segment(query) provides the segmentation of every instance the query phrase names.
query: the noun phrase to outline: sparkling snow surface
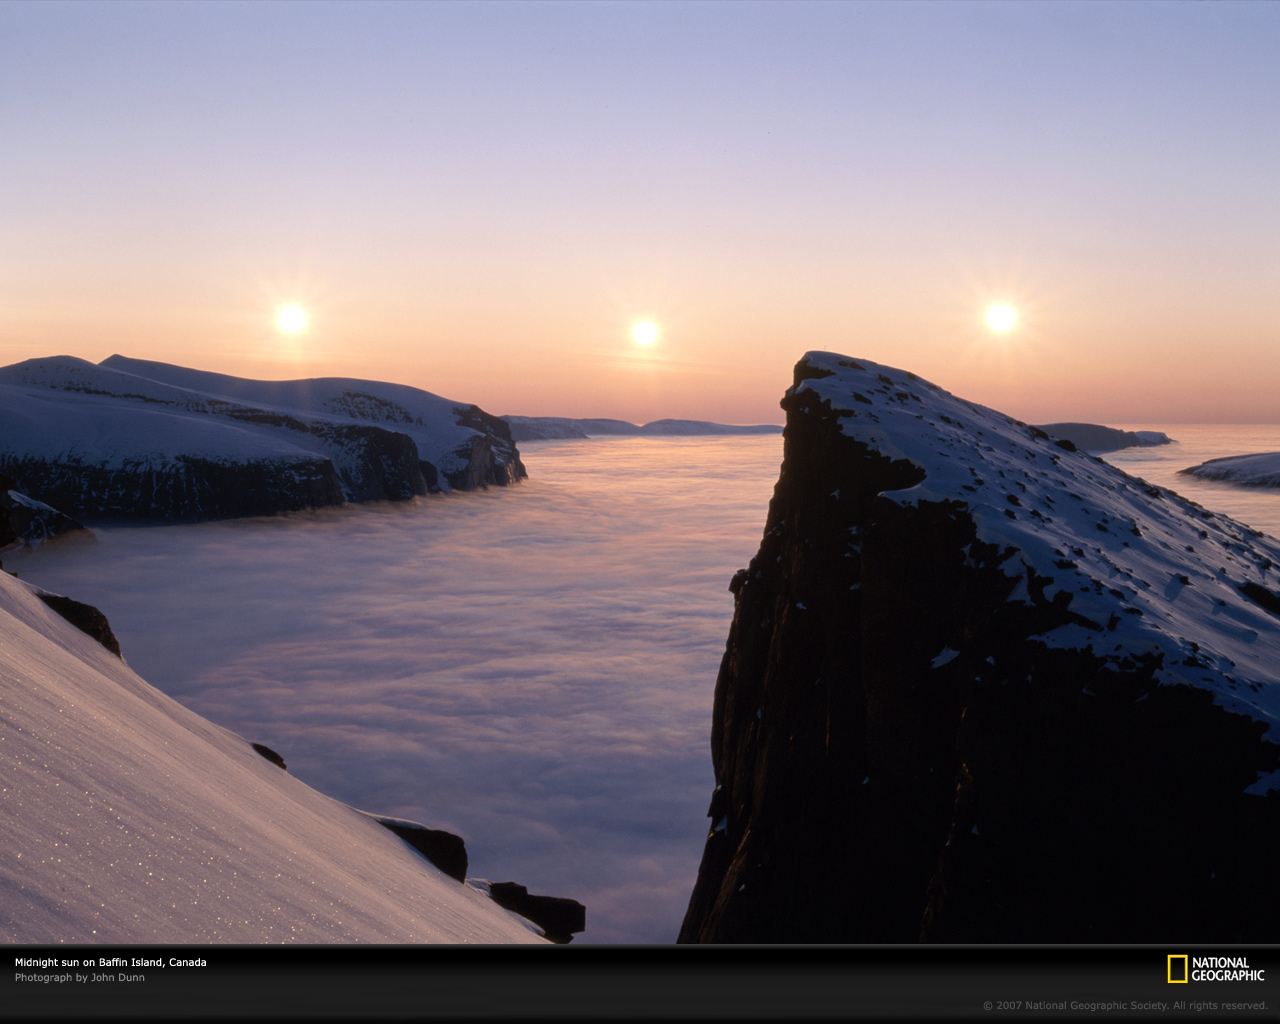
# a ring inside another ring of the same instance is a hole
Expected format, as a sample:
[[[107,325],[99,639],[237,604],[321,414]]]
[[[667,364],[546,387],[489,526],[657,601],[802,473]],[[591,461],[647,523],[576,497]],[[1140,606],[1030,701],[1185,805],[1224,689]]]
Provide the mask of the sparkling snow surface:
[[[375,424],[412,437],[422,458],[446,473],[464,468],[465,460],[454,453],[479,432],[457,424],[457,408],[466,406],[405,385],[341,378],[283,381],[257,381],[116,356],[97,364],[66,356],[30,360],[0,369],[0,450],[13,454],[111,468],[159,468],[180,455],[219,461],[329,459],[333,447],[304,431],[232,418],[231,413],[258,410],[309,422]]]
[[[543,942],[528,923],[500,908],[474,887],[454,882],[371,818],[315,791],[255,753],[248,742],[187,710],[137,677],[123,662],[46,607],[34,588],[0,572],[0,931],[2,942]]]
[[[1047,600],[1063,589],[1072,593],[1071,610],[1098,624],[1095,628],[1067,624],[1039,638],[1049,647],[1083,649],[1118,663],[1128,654],[1162,654],[1159,682],[1208,688],[1223,707],[1269,724],[1269,740],[1280,743],[1280,622],[1238,590],[1248,581],[1280,593],[1280,543],[1227,517],[1214,514],[1168,490],[1147,484],[1085,453],[1067,451],[1001,413],[963,401],[911,373],[831,353],[810,352],[809,363],[834,375],[803,380],[797,389],[813,391],[837,410],[843,433],[892,458],[909,460],[927,474],[920,485],[884,494],[899,503],[963,501],[976,522],[978,538],[1010,552],[1002,571],[1022,581],[1009,600],[1029,600],[1025,583],[1030,573],[1054,580],[1044,589]],[[1280,787],[1278,774],[1255,782],[1254,793]],[[1112,617],[1118,599],[1126,614]]]

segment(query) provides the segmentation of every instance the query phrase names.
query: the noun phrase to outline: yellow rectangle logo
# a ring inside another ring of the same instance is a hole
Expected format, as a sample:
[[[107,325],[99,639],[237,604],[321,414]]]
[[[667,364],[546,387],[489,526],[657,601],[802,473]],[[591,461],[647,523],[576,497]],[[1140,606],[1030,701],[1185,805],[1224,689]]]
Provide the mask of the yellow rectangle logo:
[[[1187,983],[1189,979],[1189,954],[1169,954],[1168,959],[1168,983]],[[1175,962],[1178,967],[1175,969]]]

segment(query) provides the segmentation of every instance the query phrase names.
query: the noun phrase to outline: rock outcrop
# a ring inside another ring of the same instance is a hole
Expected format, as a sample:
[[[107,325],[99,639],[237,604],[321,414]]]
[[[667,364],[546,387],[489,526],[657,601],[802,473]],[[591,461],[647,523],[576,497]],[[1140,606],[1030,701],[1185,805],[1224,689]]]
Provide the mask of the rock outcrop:
[[[501,906],[522,916],[542,928],[545,937],[553,943],[566,944],[572,941],[572,936],[585,930],[585,907],[577,901],[571,899],[530,894],[527,887],[513,882],[488,883],[489,893],[492,899]]]
[[[117,657],[122,658],[122,653],[118,642],[104,613],[94,606],[61,595],[50,593],[38,588],[31,588],[41,600],[47,606],[84,633],[96,640]]]
[[[370,815],[374,819],[405,841],[439,869],[459,882],[466,882],[488,894],[495,903],[521,916],[541,928],[546,938],[553,943],[566,944],[572,941],[572,935],[585,930],[585,906],[572,899],[531,894],[525,886],[512,882],[493,883],[483,879],[467,879],[468,857],[463,839],[455,834],[403,819]]]
[[[18,491],[16,481],[0,473],[0,552],[17,546],[36,547],[67,534],[76,534],[90,540],[93,536],[83,525],[52,507]]]
[[[711,741],[716,782],[704,857],[679,938],[684,942],[1273,942],[1280,938],[1280,890],[1273,881],[1280,850],[1280,543],[1115,469],[1034,427],[957,398],[910,373],[826,353],[809,353],[786,396],[785,454],[759,553],[733,580],[735,614],[715,693]]]
[[[373,500],[403,500],[432,491],[510,484],[527,476],[507,423],[471,405],[455,403],[415,388],[377,382],[333,378],[293,381],[257,381],[114,356],[97,366],[68,356],[29,361],[0,369],[0,470],[19,480],[23,489],[79,518],[100,521],[225,518]]]

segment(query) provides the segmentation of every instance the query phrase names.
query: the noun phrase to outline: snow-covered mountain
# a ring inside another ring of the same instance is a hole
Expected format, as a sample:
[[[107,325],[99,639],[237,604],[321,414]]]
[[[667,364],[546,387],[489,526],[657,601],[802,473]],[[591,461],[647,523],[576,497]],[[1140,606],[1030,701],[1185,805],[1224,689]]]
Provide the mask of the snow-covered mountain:
[[[397,942],[496,943],[544,941],[533,925],[490,900],[487,883],[462,884],[438,868],[377,820],[308,788],[253,748],[249,742],[187,710],[137,677],[119,656],[59,615],[37,589],[0,572],[0,941],[14,943],[99,942]]]
[[[1280,487],[1280,453],[1272,452],[1217,458],[1180,471],[1200,479],[1220,481],[1247,487],[1274,488]]]
[[[1280,898],[1273,876],[1280,849],[1280,542],[1112,467],[1039,429],[958,398],[908,372],[818,351],[802,359],[783,403],[787,416],[784,461],[757,556],[734,579],[735,615],[713,702],[712,751],[716,780],[704,858],[681,934],[681,941],[1015,942],[1278,941]]]
[[[612,436],[691,436],[714,435],[771,434],[780,433],[782,428],[774,424],[754,425],[733,425],[691,420],[663,419],[640,425],[621,420],[596,418],[538,417],[503,415],[502,419],[510,425],[513,438],[517,441],[581,438],[599,435]]]
[[[98,366],[69,356],[30,360],[0,369],[0,471],[16,478],[22,490],[80,519],[214,518],[265,513],[353,501],[408,498],[432,490],[466,489],[513,482],[527,475],[506,424],[475,406],[457,403],[408,386],[343,378],[284,381],[250,380],[113,355]]]

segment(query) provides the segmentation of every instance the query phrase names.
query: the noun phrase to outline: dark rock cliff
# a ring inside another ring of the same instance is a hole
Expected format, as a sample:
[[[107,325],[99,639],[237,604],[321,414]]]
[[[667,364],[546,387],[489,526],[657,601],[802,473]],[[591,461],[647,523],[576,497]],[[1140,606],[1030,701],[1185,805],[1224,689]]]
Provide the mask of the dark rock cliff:
[[[680,936],[681,942],[1273,942],[1280,938],[1280,889],[1272,879],[1280,847],[1280,753],[1275,728],[1280,545],[1163,490],[1151,487],[1006,416],[963,402],[912,375],[823,353],[809,354],[786,397],[785,454],[759,553],[734,579],[735,615],[715,692],[711,741],[716,780],[705,852]]]
[[[510,425],[506,420],[488,413],[476,406],[455,409],[458,424],[478,431],[477,435],[454,454],[466,463],[460,470],[445,473],[450,486],[457,489],[472,490],[488,485],[505,486],[527,478],[527,471],[521,460]]]

